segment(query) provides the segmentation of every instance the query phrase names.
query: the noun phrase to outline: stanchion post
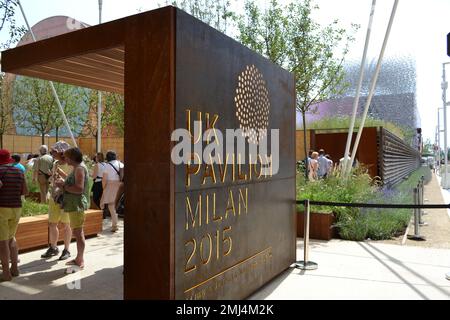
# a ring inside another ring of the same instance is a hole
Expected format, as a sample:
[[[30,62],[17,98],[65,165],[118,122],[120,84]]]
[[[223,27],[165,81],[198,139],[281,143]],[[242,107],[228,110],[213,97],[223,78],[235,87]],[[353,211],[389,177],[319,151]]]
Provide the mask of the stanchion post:
[[[423,202],[424,194],[423,190],[424,182],[424,178],[423,175],[419,181],[419,186],[418,199],[418,203],[419,205],[423,205],[424,201]],[[426,226],[429,224],[425,222],[423,220],[423,209],[421,208],[419,208],[419,226]]]
[[[318,268],[318,264],[309,260],[309,240],[310,218],[310,205],[309,200],[305,200],[304,203],[304,259],[303,261],[299,261],[296,263],[296,267],[302,270],[314,270]]]
[[[425,237],[424,237],[420,235],[419,226],[419,222],[420,216],[419,218],[420,213],[418,208],[414,208],[414,235],[407,237],[411,240],[422,241],[426,240]],[[414,204],[417,205],[420,203],[419,198],[419,188],[417,187],[418,188],[414,188],[413,193]]]

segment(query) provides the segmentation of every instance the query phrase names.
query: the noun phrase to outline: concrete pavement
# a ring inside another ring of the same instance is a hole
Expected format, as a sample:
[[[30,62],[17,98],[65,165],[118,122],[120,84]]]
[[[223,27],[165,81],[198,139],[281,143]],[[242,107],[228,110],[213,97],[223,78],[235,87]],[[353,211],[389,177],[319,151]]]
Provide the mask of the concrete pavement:
[[[293,268],[288,270],[249,298],[252,299],[299,300],[322,299],[330,300],[337,299],[387,299],[450,300],[450,281],[446,280],[445,273],[450,271],[450,250],[418,247],[412,247],[370,242],[355,242],[339,240],[334,240],[327,242],[311,240],[310,260],[319,264],[319,269],[312,271],[303,271]],[[297,242],[297,258],[302,261],[303,253],[303,242],[300,238]]]
[[[104,220],[104,231],[97,237],[86,240],[85,261],[86,265],[84,270],[71,275],[65,275],[65,261],[61,262],[57,261],[58,256],[48,260],[44,260],[39,257],[46,250],[40,250],[20,255],[21,262],[19,266],[21,273],[20,277],[16,278],[11,282],[0,283],[0,300],[26,300],[30,299],[37,300],[76,300],[80,299],[95,300],[112,300],[123,299],[123,221],[119,225],[119,232],[112,234],[110,230],[110,220]],[[76,253],[76,244],[72,243],[70,247],[73,257]]]

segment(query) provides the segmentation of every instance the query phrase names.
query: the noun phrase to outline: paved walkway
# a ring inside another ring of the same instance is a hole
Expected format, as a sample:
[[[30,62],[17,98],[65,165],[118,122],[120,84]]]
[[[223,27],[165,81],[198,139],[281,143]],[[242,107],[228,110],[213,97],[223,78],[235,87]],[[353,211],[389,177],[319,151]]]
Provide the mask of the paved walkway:
[[[419,227],[420,236],[421,235],[425,236],[426,241],[417,241],[408,239],[406,236],[401,236],[390,240],[380,241],[379,242],[391,244],[396,244],[409,246],[413,246],[450,249],[450,217],[448,209],[425,209],[426,214],[423,217],[423,221],[429,225]],[[441,189],[439,178],[434,174],[432,174],[432,178],[430,182],[424,186],[424,204],[439,204],[450,203],[450,192],[448,192],[449,199],[445,199],[444,196],[446,196],[445,191]],[[407,235],[414,235],[414,221],[413,216],[407,230]]]
[[[429,225],[419,227],[420,234],[425,237],[426,241],[422,241],[406,240],[405,245],[412,246],[430,247],[437,248],[445,248],[450,249],[450,219],[447,209],[427,209],[424,211],[428,214],[423,215],[423,221]],[[444,199],[439,182],[435,174],[432,174],[432,178],[430,182],[424,186],[424,204],[442,204],[447,203]],[[409,228],[409,233],[410,235],[414,234],[414,223],[412,218]]]
[[[115,234],[110,233],[110,220],[104,220],[104,231],[98,237],[87,240],[86,245],[85,258],[86,266],[84,270],[72,275],[64,275],[66,267],[64,262],[57,261],[57,257],[47,260],[41,260],[40,255],[46,250],[40,250],[20,255],[21,262],[19,266],[22,275],[11,282],[0,283],[0,300],[5,299],[11,300],[22,299],[45,300],[76,300],[81,299],[94,300],[98,299],[111,300],[123,299],[123,221],[119,225],[119,231]],[[71,243],[71,253],[76,254],[76,244]]]
[[[319,264],[319,269],[312,271],[303,271],[292,268],[276,278],[249,299],[299,300],[318,299],[415,299],[426,300],[435,299],[450,300],[450,281],[445,279],[445,273],[450,271],[450,249],[436,249],[367,242],[355,242],[339,240],[333,240],[328,242],[316,241],[311,241],[310,260]],[[297,240],[297,257],[303,257],[303,240]]]

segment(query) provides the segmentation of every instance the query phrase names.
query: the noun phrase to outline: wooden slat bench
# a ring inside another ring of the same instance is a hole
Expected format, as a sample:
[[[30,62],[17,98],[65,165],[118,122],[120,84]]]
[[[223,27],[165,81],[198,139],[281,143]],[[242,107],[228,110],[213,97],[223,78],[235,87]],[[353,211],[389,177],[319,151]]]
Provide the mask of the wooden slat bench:
[[[20,252],[30,251],[48,246],[48,215],[38,215],[40,216],[26,217],[21,218],[16,235],[16,238]],[[85,237],[90,237],[95,236],[101,232],[103,228],[103,214],[101,210],[87,210],[86,213],[84,228]],[[59,241],[62,241],[64,236],[64,230],[59,226],[60,233],[59,237]]]

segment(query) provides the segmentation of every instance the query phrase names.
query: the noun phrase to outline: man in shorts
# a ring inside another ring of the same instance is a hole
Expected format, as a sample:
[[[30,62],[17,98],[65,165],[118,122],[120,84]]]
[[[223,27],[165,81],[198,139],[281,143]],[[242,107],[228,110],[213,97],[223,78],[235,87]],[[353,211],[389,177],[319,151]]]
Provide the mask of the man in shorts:
[[[2,149],[0,152],[0,181],[2,181],[0,192],[0,258],[3,272],[0,281],[10,281],[15,277],[19,275],[18,264],[18,248],[15,240],[15,236],[20,218],[22,213],[22,200],[21,196],[28,192],[24,176],[20,169],[14,167],[14,161],[11,157],[9,151]]]

